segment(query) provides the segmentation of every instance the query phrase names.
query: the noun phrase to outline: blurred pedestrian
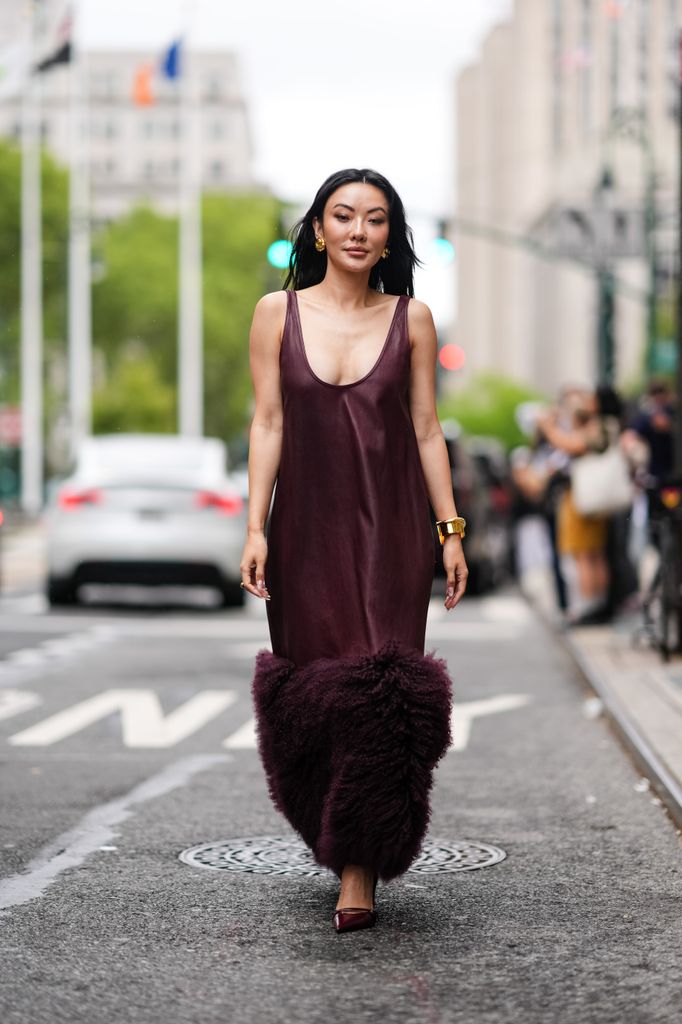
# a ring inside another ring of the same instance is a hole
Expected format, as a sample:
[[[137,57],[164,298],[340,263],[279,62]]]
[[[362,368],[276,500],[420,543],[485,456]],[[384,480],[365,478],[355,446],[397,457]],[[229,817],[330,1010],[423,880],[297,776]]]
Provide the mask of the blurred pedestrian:
[[[653,542],[657,542],[656,524],[663,508],[660,497],[660,487],[673,472],[674,456],[674,437],[673,432],[675,409],[673,397],[670,387],[664,379],[652,379],[649,384],[640,407],[632,419],[624,436],[626,444],[631,445],[637,439],[647,445],[646,468],[640,479],[647,497],[647,513],[650,526],[654,525],[650,535]]]
[[[448,747],[451,685],[445,661],[424,653],[425,625],[435,568],[429,502],[437,517],[447,581],[445,608],[450,611],[464,594],[467,571],[461,540],[464,522],[456,513],[446,444],[436,413],[434,386],[437,338],[429,308],[412,298],[416,258],[400,198],[386,178],[374,171],[349,169],[328,177],[296,229],[286,290],[263,297],[255,309],[250,345],[255,404],[249,451],[249,528],[241,564],[244,587],[266,601],[272,651],[258,651],[253,682],[259,748],[273,801],[314,852],[317,861],[337,872],[342,883],[333,924],[338,932],[373,926],[376,879],[390,880],[406,870],[418,852],[427,825],[432,769]],[[265,537],[265,524],[275,481],[276,488]]]
[[[609,595],[610,576],[607,555],[607,546],[609,515],[583,515],[577,510],[570,485],[564,489],[560,499],[557,521],[557,542],[560,554],[573,559],[577,576],[577,598],[575,611],[570,620],[574,625],[588,625],[606,621],[612,616]],[[572,460],[591,452],[604,452],[619,440],[620,426],[617,416],[608,407],[602,414],[597,393],[586,390],[573,392],[564,397],[563,410],[556,408],[541,415],[538,420],[538,426],[547,440],[557,449],[566,453]],[[560,425],[560,412],[563,412],[564,425]]]
[[[531,403],[524,403],[526,408],[518,411],[517,420],[527,432],[532,433],[531,444],[513,449],[510,456],[511,474],[514,491],[512,514],[514,525],[514,547],[515,567],[521,590],[548,611],[557,608],[564,613],[568,606],[565,582],[561,570],[556,541],[556,520],[557,490],[564,478],[564,456],[551,446],[537,428],[536,420],[543,410],[536,402],[533,410],[528,409]]]

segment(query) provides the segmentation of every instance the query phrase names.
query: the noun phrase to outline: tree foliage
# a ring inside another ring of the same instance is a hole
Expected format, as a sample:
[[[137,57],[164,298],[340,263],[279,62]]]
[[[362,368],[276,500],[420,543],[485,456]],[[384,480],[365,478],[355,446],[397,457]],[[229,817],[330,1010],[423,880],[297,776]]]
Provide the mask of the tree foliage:
[[[466,434],[490,436],[498,439],[509,449],[528,442],[515,420],[514,412],[517,406],[526,401],[546,400],[546,396],[523,384],[502,376],[488,373],[474,376],[465,388],[453,395],[443,398],[437,407],[440,420],[455,419]]]
[[[271,196],[245,193],[206,196],[202,206],[205,432],[227,440],[243,431],[248,418],[251,389],[248,356],[248,333],[254,306],[264,291],[277,286],[266,261],[267,247],[277,234],[279,205]],[[176,389],[177,355],[178,251],[178,219],[165,217],[147,208],[138,208],[107,228],[97,243],[104,273],[93,289],[93,326],[95,346],[103,356],[105,370],[97,407],[102,410],[108,386],[120,391],[127,379],[116,368],[133,346],[141,365],[155,364],[159,384],[172,392]],[[109,429],[131,429],[127,406],[116,401],[108,406]],[[135,416],[147,416],[141,409],[147,402],[152,420],[156,416],[153,393],[135,389]],[[114,418],[113,409],[119,409],[119,419]]]

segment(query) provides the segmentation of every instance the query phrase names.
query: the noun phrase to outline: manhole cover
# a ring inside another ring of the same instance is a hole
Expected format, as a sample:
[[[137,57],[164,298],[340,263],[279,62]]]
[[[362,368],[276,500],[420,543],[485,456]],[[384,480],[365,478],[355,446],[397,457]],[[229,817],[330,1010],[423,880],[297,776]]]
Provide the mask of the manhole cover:
[[[302,876],[326,875],[328,870],[315,863],[310,851],[300,839],[269,836],[260,836],[208,842],[182,851],[178,857],[181,861],[193,867],[263,874],[292,874]],[[410,872],[424,874],[447,873],[478,869],[496,864],[505,859],[506,853],[500,848],[478,841],[446,841],[432,840],[424,843],[422,852],[409,869]]]

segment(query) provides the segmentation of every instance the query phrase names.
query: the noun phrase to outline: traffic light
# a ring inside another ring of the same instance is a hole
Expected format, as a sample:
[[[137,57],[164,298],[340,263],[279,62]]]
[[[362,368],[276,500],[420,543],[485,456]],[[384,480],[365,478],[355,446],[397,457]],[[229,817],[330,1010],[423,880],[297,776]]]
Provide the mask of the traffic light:
[[[429,261],[437,265],[444,266],[452,263],[455,258],[455,250],[448,238],[448,223],[446,219],[441,218],[437,221],[436,232],[436,236],[429,244]]]
[[[269,263],[273,266],[279,269],[288,269],[292,249],[292,243],[286,239],[278,239],[271,244],[267,251],[267,258]]]

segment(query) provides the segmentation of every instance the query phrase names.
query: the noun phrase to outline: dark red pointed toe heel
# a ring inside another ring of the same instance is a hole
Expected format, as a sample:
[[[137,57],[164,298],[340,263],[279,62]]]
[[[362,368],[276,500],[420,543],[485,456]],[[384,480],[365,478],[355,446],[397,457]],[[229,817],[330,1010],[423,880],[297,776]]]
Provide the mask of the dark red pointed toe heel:
[[[333,921],[334,927],[337,933],[363,929],[373,927],[376,923],[377,916],[375,910],[352,908],[343,908],[336,911],[333,917]]]
[[[373,887],[373,905],[372,909],[362,908],[341,908],[336,911],[333,916],[333,924],[337,933],[363,929],[372,927],[376,924],[377,916],[375,902],[376,891],[378,876],[375,875]]]

